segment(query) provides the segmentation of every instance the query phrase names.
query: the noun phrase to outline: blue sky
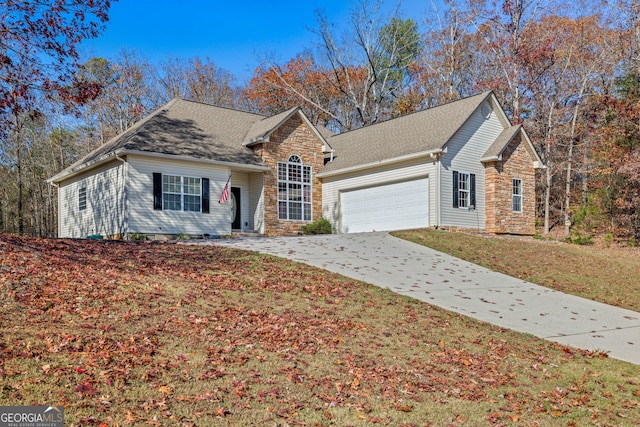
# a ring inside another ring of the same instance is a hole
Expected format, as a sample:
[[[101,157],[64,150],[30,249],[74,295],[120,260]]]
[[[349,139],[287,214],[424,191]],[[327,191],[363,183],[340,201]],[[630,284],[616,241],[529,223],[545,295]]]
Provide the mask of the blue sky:
[[[116,57],[121,48],[134,49],[141,56],[154,64],[169,57],[191,58],[197,56],[203,59],[209,57],[213,62],[237,75],[241,80],[250,78],[261,57],[268,56],[280,61],[286,61],[307,48],[312,48],[317,39],[307,28],[315,26],[315,9],[324,9],[332,22],[339,24],[348,19],[352,4],[350,0],[302,0],[294,1],[272,0],[185,0],[178,2],[174,0],[120,0],[112,4],[107,28],[99,38],[85,42],[81,53],[88,58],[94,56],[109,58]],[[404,0],[401,8],[403,17],[410,17],[421,23],[425,15],[425,10],[432,8],[430,0]],[[397,3],[387,0],[385,6],[391,8]]]

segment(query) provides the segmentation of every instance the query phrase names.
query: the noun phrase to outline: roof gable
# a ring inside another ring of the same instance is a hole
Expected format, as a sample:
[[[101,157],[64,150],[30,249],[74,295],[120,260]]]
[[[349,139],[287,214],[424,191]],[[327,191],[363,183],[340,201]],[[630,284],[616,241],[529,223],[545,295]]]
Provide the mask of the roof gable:
[[[314,126],[303,112],[300,107],[295,107],[286,111],[254,123],[245,137],[244,145],[249,146],[267,141],[272,133],[285,123],[292,117],[297,114],[300,118],[311,130],[323,144],[327,144],[327,137],[333,135],[327,130],[320,127]]]
[[[493,95],[491,91],[404,116],[333,136],[327,140],[335,150],[334,160],[326,165],[323,173],[356,167],[360,165],[373,164],[394,158],[400,158],[417,153],[435,151],[444,148],[449,141],[483,102]]]
[[[272,133],[298,111],[300,107],[295,107],[274,116],[266,117],[261,120],[254,123],[253,124],[244,138],[244,145],[250,145],[253,143],[263,142]]]
[[[493,161],[500,160],[503,152],[509,144],[521,130],[521,125],[514,125],[509,128],[504,130],[494,142],[487,150],[484,154],[481,160],[485,162],[489,161]]]
[[[486,163],[496,161],[501,161],[503,152],[514,139],[519,135],[520,135],[527,151],[531,155],[535,168],[544,168],[543,163],[522,125],[514,125],[504,130],[487,150],[481,159],[481,162]]]

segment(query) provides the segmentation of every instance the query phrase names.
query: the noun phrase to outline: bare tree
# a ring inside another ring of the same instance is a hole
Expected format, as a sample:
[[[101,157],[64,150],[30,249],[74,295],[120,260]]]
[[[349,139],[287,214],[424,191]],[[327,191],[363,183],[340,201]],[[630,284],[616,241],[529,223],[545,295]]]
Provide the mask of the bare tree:
[[[160,71],[156,77],[158,85],[160,99],[166,102],[175,97],[190,99],[196,101],[224,107],[237,107],[240,90],[236,84],[236,77],[228,71],[217,66],[211,59],[207,58],[203,61],[198,56],[190,59],[169,58],[158,67]]]

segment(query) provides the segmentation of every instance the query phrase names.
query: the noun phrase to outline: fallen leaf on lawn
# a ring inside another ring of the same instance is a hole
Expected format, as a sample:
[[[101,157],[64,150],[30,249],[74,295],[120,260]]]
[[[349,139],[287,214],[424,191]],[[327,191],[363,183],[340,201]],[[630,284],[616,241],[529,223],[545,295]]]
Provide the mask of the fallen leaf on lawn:
[[[160,386],[158,389],[161,393],[169,395],[173,394],[173,388],[169,386],[163,385],[164,386]]]
[[[228,414],[230,414],[230,411],[222,407],[218,407],[214,412],[216,416],[223,417],[224,417]]]
[[[393,405],[396,410],[403,412],[411,412],[412,410],[412,406],[399,404],[397,404],[397,403]]]

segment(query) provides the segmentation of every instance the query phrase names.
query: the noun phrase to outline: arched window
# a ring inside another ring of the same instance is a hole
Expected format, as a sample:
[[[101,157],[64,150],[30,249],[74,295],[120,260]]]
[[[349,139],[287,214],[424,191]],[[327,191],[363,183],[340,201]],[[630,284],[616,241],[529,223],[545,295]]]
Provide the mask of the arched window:
[[[284,220],[292,220],[311,221],[312,214],[311,209],[312,204],[311,191],[311,177],[312,171],[311,166],[304,165],[300,156],[294,154],[290,156],[287,162],[278,162],[278,218]]]

